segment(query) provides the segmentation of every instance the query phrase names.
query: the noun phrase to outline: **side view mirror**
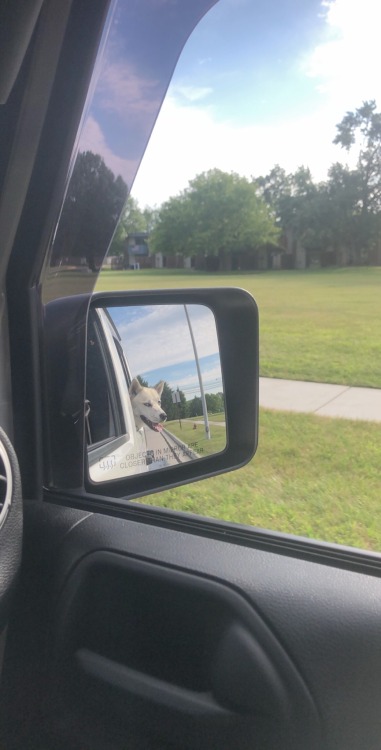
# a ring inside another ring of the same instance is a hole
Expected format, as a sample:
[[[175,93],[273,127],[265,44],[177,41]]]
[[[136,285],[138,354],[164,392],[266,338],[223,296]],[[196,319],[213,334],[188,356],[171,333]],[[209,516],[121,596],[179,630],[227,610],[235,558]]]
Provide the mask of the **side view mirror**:
[[[97,293],[90,298],[74,297],[52,303],[47,315],[51,357],[47,373],[50,384],[51,403],[55,405],[55,418],[48,447],[54,463],[50,481],[51,489],[62,487],[76,495],[76,506],[98,496],[130,499],[237,468],[248,462],[256,451],[258,418],[258,311],[252,296],[239,288],[147,292]],[[61,356],[64,348],[68,358]],[[61,355],[58,362],[55,352]]]

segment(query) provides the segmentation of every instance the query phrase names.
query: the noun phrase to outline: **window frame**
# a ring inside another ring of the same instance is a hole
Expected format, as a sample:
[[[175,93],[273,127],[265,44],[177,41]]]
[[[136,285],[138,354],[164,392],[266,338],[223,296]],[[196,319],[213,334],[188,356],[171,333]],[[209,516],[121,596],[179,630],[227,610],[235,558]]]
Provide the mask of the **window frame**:
[[[104,448],[118,447],[123,443],[127,429],[124,418],[120,394],[114,368],[111,366],[112,362],[112,357],[107,339],[99,316],[94,307],[89,310],[89,321],[92,321],[99,348],[100,358],[104,367],[108,393],[110,409],[115,430],[115,434],[102,440],[91,443],[87,440],[91,432],[88,426],[89,416],[85,416],[86,430],[86,440],[87,444],[89,465],[95,463],[104,452]],[[87,367],[86,369],[86,382],[87,380]]]

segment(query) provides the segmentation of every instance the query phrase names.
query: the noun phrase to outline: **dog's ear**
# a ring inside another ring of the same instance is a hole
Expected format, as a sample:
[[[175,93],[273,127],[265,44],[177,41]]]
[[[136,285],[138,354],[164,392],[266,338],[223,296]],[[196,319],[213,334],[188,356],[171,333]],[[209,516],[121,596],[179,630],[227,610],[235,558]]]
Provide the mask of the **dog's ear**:
[[[133,379],[130,386],[129,391],[130,396],[136,396],[142,389],[142,387],[137,378],[133,378]]]
[[[154,386],[154,387],[158,394],[161,396],[164,386],[164,381],[161,381]]]

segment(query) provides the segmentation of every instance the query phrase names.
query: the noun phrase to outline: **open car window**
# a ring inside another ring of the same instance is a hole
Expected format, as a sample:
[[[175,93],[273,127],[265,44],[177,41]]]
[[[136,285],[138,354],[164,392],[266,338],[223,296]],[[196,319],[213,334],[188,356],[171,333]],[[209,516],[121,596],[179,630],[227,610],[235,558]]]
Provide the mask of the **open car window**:
[[[95,313],[89,316],[87,351],[86,399],[86,426],[88,446],[95,447],[101,445],[118,437],[125,432],[120,396],[118,392],[116,374],[110,349],[110,341],[106,337],[101,324],[101,320]]]

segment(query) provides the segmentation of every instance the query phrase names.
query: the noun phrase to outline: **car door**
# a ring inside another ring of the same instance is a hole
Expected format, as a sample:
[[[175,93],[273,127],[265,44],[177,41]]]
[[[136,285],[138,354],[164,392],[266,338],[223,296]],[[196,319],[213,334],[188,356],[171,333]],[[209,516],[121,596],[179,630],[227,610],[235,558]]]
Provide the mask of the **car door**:
[[[129,187],[133,181],[179,51],[197,21],[212,3],[125,2],[118,3],[49,0],[32,4],[28,17],[22,2],[13,4],[19,13],[4,15],[10,46],[1,122],[1,211],[3,311],[1,318],[1,423],[13,442],[21,470],[24,523],[22,567],[8,629],[0,701],[2,746],[9,748],[209,748],[373,750],[380,747],[381,619],[380,555],[125,500],[134,477],[127,477],[121,490],[90,483],[83,457],[87,408],[83,397],[88,309],[99,266],[113,234],[127,193],[121,184],[115,204],[89,238],[81,234],[81,254],[71,243],[73,204],[79,200],[78,159],[93,173],[103,168],[99,160],[86,156],[91,142],[110,154],[94,115],[102,97],[111,123],[119,102],[108,95],[116,81],[123,94]],[[255,427],[234,422],[234,404],[241,414],[246,405],[234,393],[236,371],[248,366],[248,381],[258,372],[255,351],[242,352],[248,329],[254,337],[253,309],[247,311],[242,297],[225,295],[224,305],[206,291],[192,302],[214,305],[217,322],[224,320],[220,333],[227,401],[229,466],[234,466],[232,437],[245,444],[246,460],[255,447]],[[15,555],[0,558],[1,580],[13,585],[18,570],[21,518],[15,504],[0,530],[2,545],[11,520],[16,520]],[[106,70],[109,89],[96,89],[107,38],[114,54],[120,46],[128,51],[128,68],[109,65]],[[175,483],[170,474],[143,473],[139,479],[154,491]],[[256,383],[247,382],[248,412],[255,423]],[[12,463],[2,457],[4,468],[18,482],[12,450],[3,438]],[[97,441],[119,437],[110,403],[107,418],[113,429]],[[182,480],[195,478],[186,466],[171,468]],[[177,305],[193,301],[177,289]],[[84,190],[83,200],[95,201],[98,194]],[[169,292],[164,302],[174,304]]]

